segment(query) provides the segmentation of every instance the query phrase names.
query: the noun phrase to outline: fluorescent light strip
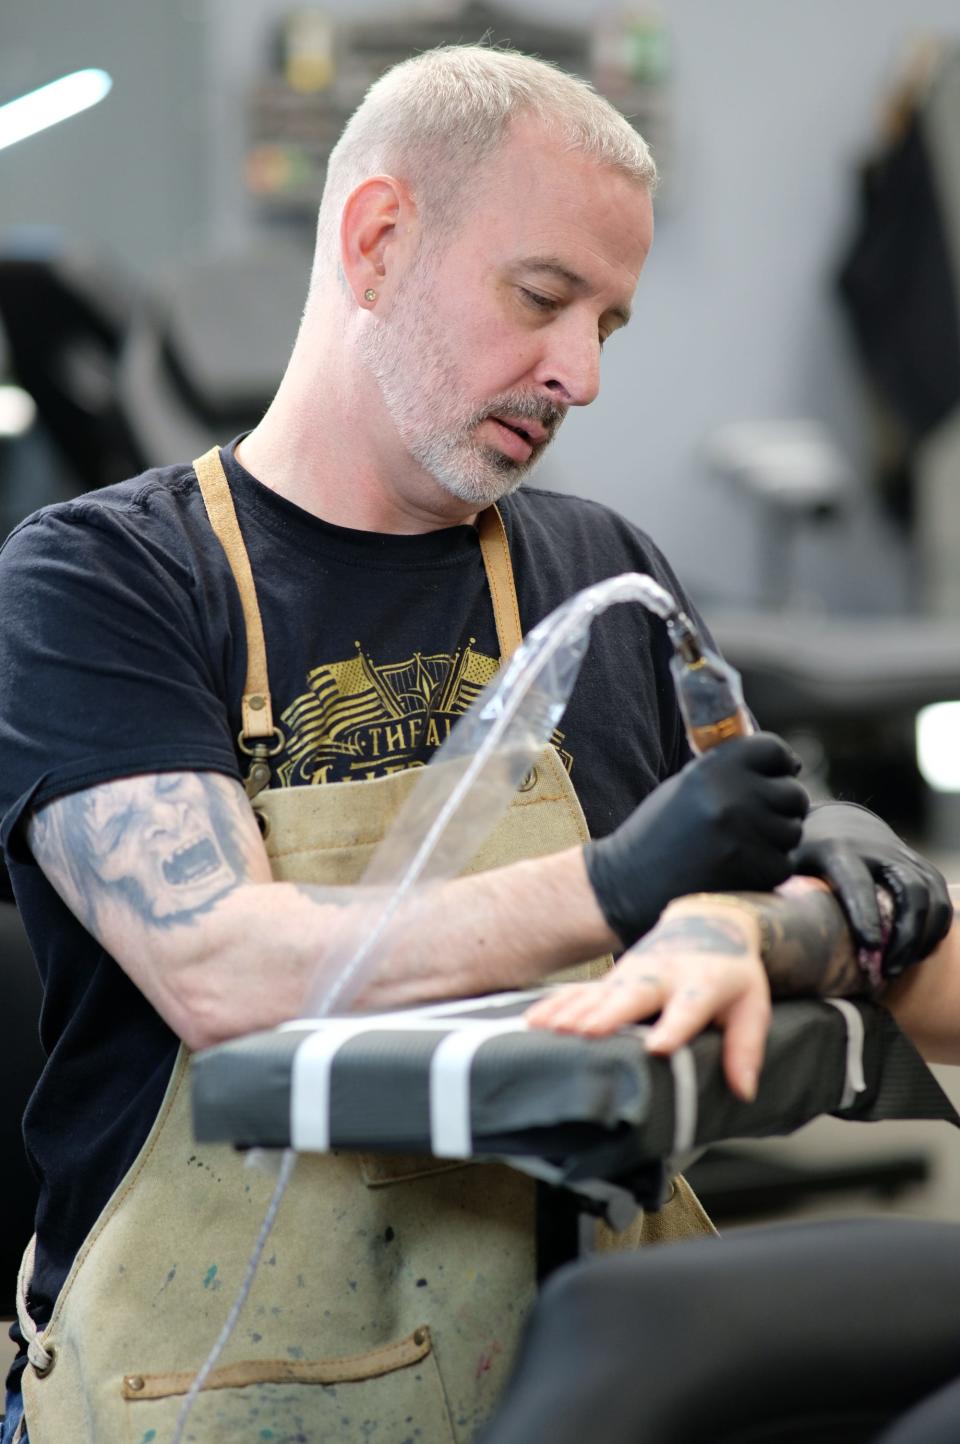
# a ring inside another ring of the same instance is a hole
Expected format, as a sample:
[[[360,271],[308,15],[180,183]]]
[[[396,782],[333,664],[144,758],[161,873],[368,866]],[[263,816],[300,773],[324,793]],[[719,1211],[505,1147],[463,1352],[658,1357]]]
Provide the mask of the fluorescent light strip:
[[[85,69],[67,75],[0,107],[0,149],[14,144],[94,105],[104,98],[113,86],[112,78],[102,69]]]

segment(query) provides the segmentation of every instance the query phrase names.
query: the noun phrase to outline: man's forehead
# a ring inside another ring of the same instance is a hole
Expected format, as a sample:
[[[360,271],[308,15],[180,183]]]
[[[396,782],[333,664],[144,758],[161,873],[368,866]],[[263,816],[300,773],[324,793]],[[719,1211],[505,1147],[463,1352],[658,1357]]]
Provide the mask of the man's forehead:
[[[519,121],[515,132],[508,135],[489,170],[480,181],[475,201],[489,245],[500,243],[514,261],[539,255],[580,277],[592,274],[591,254],[638,277],[652,239],[652,205],[648,188],[624,171],[570,146],[539,124],[522,129]]]
[[[588,150],[570,139],[562,121],[522,113],[510,122],[497,145],[490,155],[488,163],[491,170],[520,166],[528,169],[537,177],[548,180],[555,176],[561,177],[573,169],[603,182],[626,184],[648,194],[648,188],[644,182],[608,158]],[[523,204],[524,196],[513,197],[516,204]],[[568,201],[577,199],[568,195]]]

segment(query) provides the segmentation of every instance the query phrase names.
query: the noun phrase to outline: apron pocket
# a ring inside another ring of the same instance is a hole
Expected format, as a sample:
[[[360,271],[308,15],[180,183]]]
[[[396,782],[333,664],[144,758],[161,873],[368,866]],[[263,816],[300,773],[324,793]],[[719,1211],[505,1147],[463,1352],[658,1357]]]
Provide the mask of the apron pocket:
[[[453,1444],[454,1437],[433,1352],[429,1328],[421,1326],[404,1339],[361,1355],[318,1360],[251,1360],[214,1369],[188,1418],[185,1439],[200,1444],[341,1444],[352,1444],[373,1434],[390,1442],[416,1439],[417,1444]],[[194,1372],[125,1374],[119,1384],[126,1406],[125,1444],[161,1444],[171,1437]]]

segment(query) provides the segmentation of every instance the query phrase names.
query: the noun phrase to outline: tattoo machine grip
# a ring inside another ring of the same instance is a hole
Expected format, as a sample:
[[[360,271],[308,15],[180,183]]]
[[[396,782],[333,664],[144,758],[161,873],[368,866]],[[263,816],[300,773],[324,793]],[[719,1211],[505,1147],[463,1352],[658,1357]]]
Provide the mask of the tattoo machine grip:
[[[677,698],[691,750],[698,755],[732,738],[749,735],[756,729],[744,704],[740,674],[730,664],[704,645],[690,618],[678,609],[666,622],[674,650],[671,667]]]

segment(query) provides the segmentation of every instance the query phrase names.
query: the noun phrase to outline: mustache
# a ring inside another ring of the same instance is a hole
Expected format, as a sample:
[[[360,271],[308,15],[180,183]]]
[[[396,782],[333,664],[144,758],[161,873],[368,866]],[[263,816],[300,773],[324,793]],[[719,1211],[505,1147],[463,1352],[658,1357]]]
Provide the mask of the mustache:
[[[556,406],[545,398],[522,393],[504,393],[493,400],[479,413],[471,424],[474,425],[492,416],[502,415],[522,420],[533,420],[539,422],[549,434],[547,440],[551,439],[566,416],[568,408]]]

